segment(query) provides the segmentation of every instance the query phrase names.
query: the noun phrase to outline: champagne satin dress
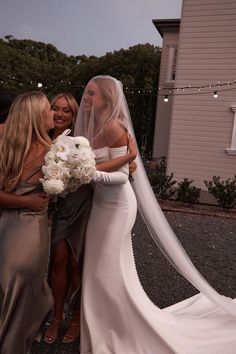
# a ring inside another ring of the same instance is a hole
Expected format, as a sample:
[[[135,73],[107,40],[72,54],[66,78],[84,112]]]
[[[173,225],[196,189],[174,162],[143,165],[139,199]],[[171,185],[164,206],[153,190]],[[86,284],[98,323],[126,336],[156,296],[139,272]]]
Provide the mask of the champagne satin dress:
[[[49,239],[47,211],[37,212],[21,209],[2,209],[0,213],[0,308],[1,312],[0,323],[0,354],[28,354],[35,336],[40,333],[42,324],[52,307],[53,302],[50,290],[45,277],[48,263]],[[24,181],[17,186],[15,193],[22,195],[42,191],[41,184]]]

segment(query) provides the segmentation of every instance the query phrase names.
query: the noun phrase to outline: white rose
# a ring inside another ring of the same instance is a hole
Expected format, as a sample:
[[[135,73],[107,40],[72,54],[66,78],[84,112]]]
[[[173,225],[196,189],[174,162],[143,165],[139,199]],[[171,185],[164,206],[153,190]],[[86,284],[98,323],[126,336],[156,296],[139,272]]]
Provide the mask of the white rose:
[[[81,184],[85,184],[90,183],[93,179],[95,175],[96,171],[96,169],[95,165],[89,164],[91,165],[86,165],[80,168],[77,168],[73,170],[73,174],[75,178],[79,180]]]
[[[71,177],[71,170],[70,166],[69,166],[67,161],[59,161],[57,164],[60,169],[61,167],[61,177],[63,180],[67,179]]]
[[[64,174],[63,167],[56,163],[53,163],[46,166],[44,164],[42,167],[42,171],[44,175],[45,179],[62,179]]]
[[[44,191],[50,195],[57,195],[63,192],[64,190],[64,185],[63,181],[55,179],[51,179],[49,180],[41,180],[43,187]]]

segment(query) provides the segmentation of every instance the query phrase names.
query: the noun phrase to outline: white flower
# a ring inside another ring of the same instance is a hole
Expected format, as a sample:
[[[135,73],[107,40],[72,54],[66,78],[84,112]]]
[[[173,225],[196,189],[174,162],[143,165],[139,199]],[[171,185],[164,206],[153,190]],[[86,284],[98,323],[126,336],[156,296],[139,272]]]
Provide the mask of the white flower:
[[[81,184],[85,184],[90,183],[93,179],[95,175],[96,171],[96,169],[95,165],[91,164],[89,165],[84,166],[81,168],[77,168],[73,170],[73,176],[80,181]]]
[[[95,163],[95,156],[91,148],[87,139],[83,137],[72,137],[64,135],[60,135],[57,139],[54,140],[49,152],[45,156],[45,164],[42,169],[44,176],[40,181],[42,182],[44,190],[49,194],[56,195],[65,195],[69,192],[73,192],[77,190],[80,185],[90,183],[93,178],[94,178],[96,170]]]
[[[76,164],[80,165],[90,161],[90,160],[95,158],[95,156],[91,148],[90,148],[82,146],[80,148],[76,149],[72,149],[68,155],[68,162],[70,163],[74,162],[74,164]]]
[[[50,163],[52,164],[42,166],[42,171],[46,179],[62,179],[64,173],[63,168],[60,164],[56,163]]]
[[[75,145],[78,145],[88,147],[90,146],[88,139],[85,139],[87,138],[80,136],[76,136],[78,137],[74,137]]]
[[[56,163],[54,162],[58,159],[56,159],[56,155],[55,151],[49,150],[51,151],[48,151],[44,158],[45,162],[46,165],[52,163]]]
[[[55,141],[54,144],[57,150],[56,155],[59,158],[63,160],[67,160],[67,156],[71,148],[72,150],[75,146],[75,144],[72,137],[64,135],[60,135]]]
[[[41,179],[41,183],[42,181],[44,191],[50,195],[56,195],[61,194],[64,190],[64,184],[62,180],[55,179],[51,179],[45,180]]]

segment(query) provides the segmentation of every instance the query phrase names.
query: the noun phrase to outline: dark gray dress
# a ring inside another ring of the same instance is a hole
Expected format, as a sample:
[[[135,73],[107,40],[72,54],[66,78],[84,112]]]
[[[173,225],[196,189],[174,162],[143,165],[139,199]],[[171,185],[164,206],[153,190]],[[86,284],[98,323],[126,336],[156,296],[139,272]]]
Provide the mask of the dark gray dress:
[[[66,240],[70,247],[76,261],[80,269],[82,268],[84,251],[86,229],[92,205],[93,195],[93,188],[89,185],[82,185],[76,192],[68,194],[65,198],[59,197],[53,209],[52,219],[51,236],[52,248],[61,240]],[[69,286],[67,300],[72,309],[77,309],[80,305],[80,292],[81,284],[75,289],[70,288]],[[49,269],[51,273],[51,269],[52,263]],[[50,275],[49,280],[50,282]]]

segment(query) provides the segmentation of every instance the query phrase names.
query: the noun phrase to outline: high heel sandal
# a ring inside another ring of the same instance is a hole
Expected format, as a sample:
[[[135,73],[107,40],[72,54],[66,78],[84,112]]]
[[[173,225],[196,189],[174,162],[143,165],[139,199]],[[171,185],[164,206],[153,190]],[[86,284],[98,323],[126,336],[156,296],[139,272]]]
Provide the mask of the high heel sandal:
[[[58,333],[60,328],[60,324],[63,322],[60,320],[58,320],[54,318],[51,322],[48,328],[45,333],[43,340],[44,342],[48,344],[52,344],[56,341],[58,337]],[[58,332],[54,335],[46,334],[50,331],[50,327],[51,327],[53,322],[59,323],[58,324],[58,328],[56,332]]]
[[[62,340],[63,343],[65,343],[69,344],[73,342],[78,338],[80,337],[80,323],[70,323],[70,325],[67,331]],[[72,326],[76,326],[78,327],[74,334],[70,334],[70,330],[75,327]]]

